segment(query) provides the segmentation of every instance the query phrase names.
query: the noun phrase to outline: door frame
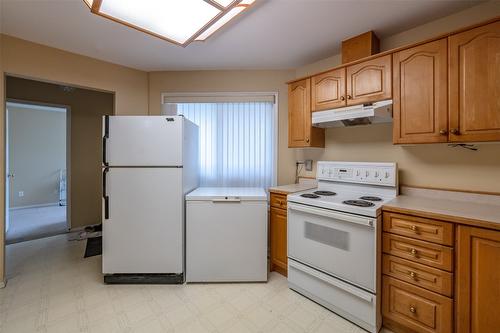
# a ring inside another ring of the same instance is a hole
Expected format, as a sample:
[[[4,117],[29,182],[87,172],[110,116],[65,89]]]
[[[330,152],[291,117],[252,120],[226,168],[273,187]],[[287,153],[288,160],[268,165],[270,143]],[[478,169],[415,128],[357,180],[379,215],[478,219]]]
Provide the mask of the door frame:
[[[71,231],[71,108],[69,105],[40,102],[29,100],[15,99],[5,98],[5,110],[6,110],[4,119],[5,123],[5,134],[6,132],[4,152],[5,152],[4,165],[5,170],[7,170],[9,159],[7,155],[8,151],[8,125],[7,104],[13,104],[30,105],[46,107],[54,107],[64,109],[66,110],[66,169],[66,222],[67,230]],[[6,182],[4,185],[5,203],[9,195],[6,174],[4,177]],[[7,219],[9,214],[9,207],[6,206],[4,215],[5,225],[8,223]],[[3,232],[6,233],[5,227],[4,225]]]

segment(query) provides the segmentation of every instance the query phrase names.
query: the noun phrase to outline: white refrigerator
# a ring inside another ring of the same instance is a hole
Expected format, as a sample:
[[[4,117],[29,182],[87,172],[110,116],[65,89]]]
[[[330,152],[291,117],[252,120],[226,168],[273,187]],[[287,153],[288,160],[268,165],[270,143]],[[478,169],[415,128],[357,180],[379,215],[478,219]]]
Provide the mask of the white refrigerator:
[[[185,267],[185,211],[184,196],[198,186],[198,127],[181,116],[105,116],[103,120],[103,249],[102,260],[104,279],[105,283],[183,283]]]

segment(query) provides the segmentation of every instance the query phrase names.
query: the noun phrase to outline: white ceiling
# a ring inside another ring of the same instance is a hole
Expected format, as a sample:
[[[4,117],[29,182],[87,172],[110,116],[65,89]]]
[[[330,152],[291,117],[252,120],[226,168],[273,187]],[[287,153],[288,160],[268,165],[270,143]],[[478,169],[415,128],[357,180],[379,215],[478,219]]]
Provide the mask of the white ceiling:
[[[281,0],[257,0],[256,5],[223,28],[205,42],[197,42],[183,48],[94,15],[89,10],[81,0],[2,0],[1,29],[3,33],[54,47],[142,70],[229,69],[276,69],[293,68],[322,59],[339,52],[341,40],[372,29],[382,38],[477,4],[479,0]]]

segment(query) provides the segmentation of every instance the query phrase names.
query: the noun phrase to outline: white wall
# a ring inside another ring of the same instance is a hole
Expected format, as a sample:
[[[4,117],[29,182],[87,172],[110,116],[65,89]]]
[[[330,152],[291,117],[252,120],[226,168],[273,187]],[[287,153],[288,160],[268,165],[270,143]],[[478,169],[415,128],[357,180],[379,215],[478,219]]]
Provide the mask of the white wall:
[[[50,111],[31,107],[7,106],[8,118],[9,172],[16,176],[10,180],[10,208],[53,204],[59,202],[59,171],[66,169],[66,110]],[[20,196],[19,192],[23,192],[24,196]]]

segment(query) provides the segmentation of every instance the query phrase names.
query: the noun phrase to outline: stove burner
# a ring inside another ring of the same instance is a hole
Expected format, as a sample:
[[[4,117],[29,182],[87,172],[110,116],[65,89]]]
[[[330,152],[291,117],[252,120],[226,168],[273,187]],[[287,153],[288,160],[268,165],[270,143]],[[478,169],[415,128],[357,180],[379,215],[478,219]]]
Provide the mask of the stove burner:
[[[362,196],[358,199],[369,201],[381,201],[383,200],[379,197],[373,196]]]
[[[362,200],[347,200],[342,202],[344,203],[344,204],[361,207],[369,207],[374,206],[374,203],[368,201]]]
[[[309,193],[304,193],[306,194],[302,194],[299,196],[307,198],[311,198],[315,199],[316,198],[320,198],[320,196],[315,194]]]
[[[314,194],[322,196],[332,196],[336,195],[336,193],[331,191],[317,190],[319,191],[315,191]]]

